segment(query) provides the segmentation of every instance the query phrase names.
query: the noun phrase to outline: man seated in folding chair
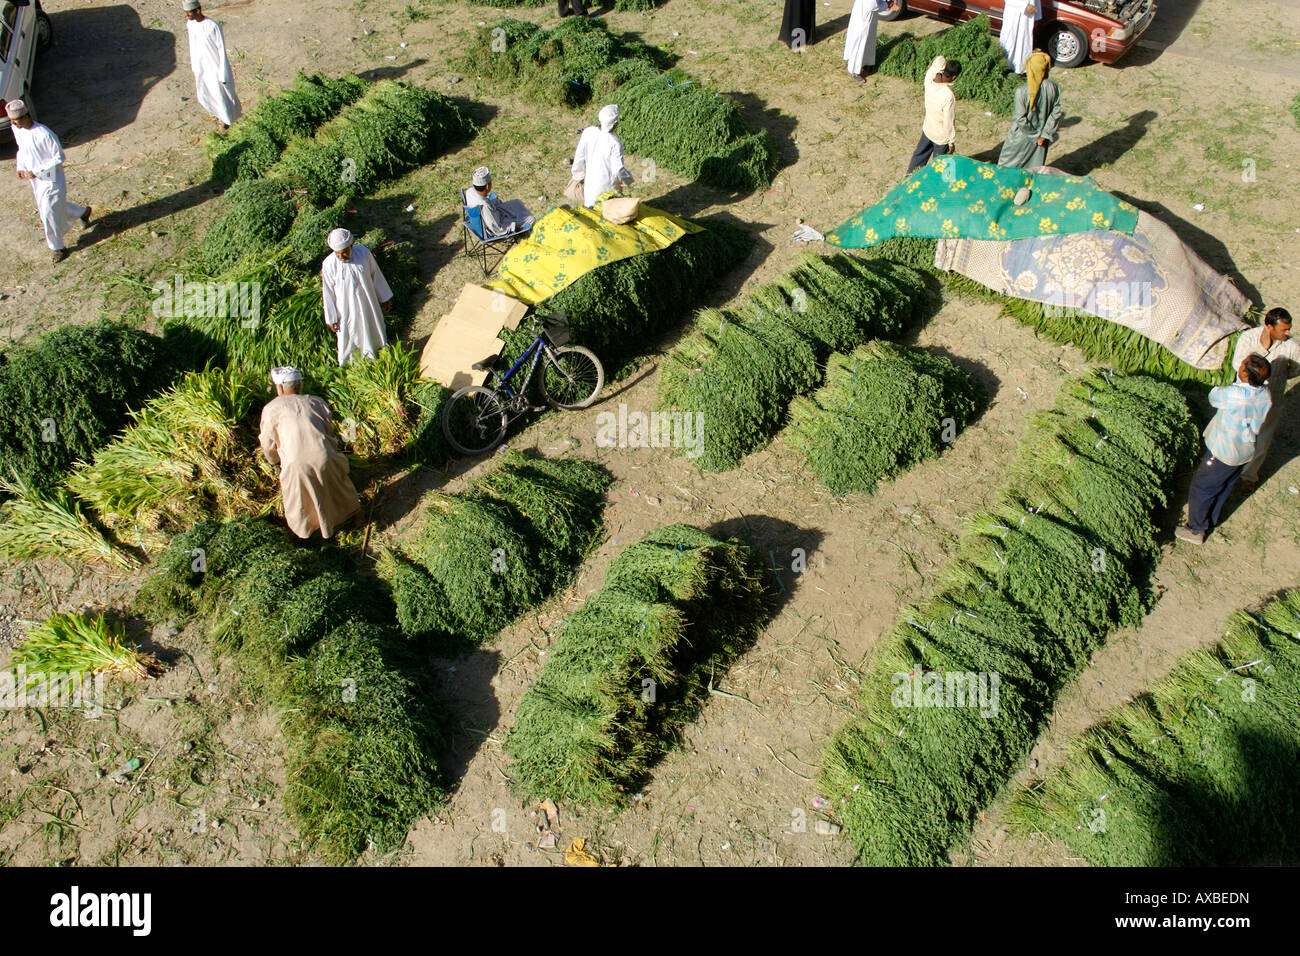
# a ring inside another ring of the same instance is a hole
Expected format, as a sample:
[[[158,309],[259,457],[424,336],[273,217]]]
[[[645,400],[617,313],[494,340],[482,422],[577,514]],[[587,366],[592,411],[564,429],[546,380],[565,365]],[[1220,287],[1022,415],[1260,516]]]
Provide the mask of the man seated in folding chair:
[[[461,190],[464,215],[465,253],[480,259],[485,277],[489,272],[489,251],[499,260],[512,245],[530,231],[535,220],[520,200],[502,201],[492,191],[490,170],[485,165],[474,170],[471,188]]]

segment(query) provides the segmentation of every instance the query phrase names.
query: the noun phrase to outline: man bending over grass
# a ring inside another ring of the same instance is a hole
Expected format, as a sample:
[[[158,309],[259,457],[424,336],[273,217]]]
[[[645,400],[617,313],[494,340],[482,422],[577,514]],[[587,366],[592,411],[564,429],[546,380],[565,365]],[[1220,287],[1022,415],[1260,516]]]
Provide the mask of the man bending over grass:
[[[307,539],[317,530],[326,539],[360,513],[359,495],[350,479],[348,459],[339,449],[328,404],[319,397],[300,394],[302,374],[297,368],[286,366],[274,368],[270,374],[278,395],[262,409],[259,438],[262,450],[267,460],[280,466],[280,484],[286,524],[298,538]]]

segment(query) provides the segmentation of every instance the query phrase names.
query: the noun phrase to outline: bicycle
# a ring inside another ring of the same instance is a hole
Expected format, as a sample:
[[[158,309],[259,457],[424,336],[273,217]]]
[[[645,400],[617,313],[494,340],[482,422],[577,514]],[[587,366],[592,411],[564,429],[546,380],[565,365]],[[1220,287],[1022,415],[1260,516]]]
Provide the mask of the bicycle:
[[[585,347],[557,344],[556,338],[567,342],[567,327],[551,332],[539,325],[535,315],[532,320],[533,342],[506,373],[489,386],[501,355],[490,357],[471,366],[476,371],[487,371],[490,377],[483,385],[463,387],[455,392],[444,407],[441,420],[444,434],[452,448],[461,455],[474,456],[492,451],[503,441],[510,423],[528,412],[544,410],[547,406],[562,410],[574,410],[590,407],[604,385],[604,369],[596,355]],[[531,405],[525,397],[539,364],[543,369],[537,385],[546,405]],[[523,383],[513,390],[509,383],[526,363]]]

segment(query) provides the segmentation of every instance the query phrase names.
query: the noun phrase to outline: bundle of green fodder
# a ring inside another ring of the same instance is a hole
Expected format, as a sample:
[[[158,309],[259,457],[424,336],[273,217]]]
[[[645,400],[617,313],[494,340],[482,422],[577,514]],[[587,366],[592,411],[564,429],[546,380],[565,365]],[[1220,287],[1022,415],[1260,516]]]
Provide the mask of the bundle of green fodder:
[[[374,84],[365,95],[319,129],[313,137],[295,139],[266,175],[306,190],[310,202],[326,207],[342,196],[358,196],[372,191],[380,182],[405,174],[431,157],[468,138],[474,130],[473,123],[451,100],[434,91],[400,82],[386,80]]]
[[[415,537],[403,550],[390,554],[388,561],[399,622],[406,634],[460,642],[487,640],[529,608],[534,607],[567,582],[600,535],[604,493],[612,479],[596,464],[580,460],[529,459],[517,453],[504,453],[493,469],[475,480],[465,492],[455,496],[434,493],[425,499],[426,520]]]
[[[790,407],[790,424],[786,432],[789,442],[804,453],[818,481],[837,494],[848,492],[873,493],[878,482],[889,479],[926,460],[939,456],[982,406],[985,394],[974,378],[945,357],[884,342],[871,342],[848,355],[834,354],[828,360],[825,385],[811,396],[795,398]]]
[[[975,281],[957,273],[941,272],[933,267],[937,240],[924,238],[894,238],[858,253],[869,258],[899,261],[934,275],[942,282],[948,293],[965,298],[999,303],[1003,313],[1058,343],[1074,345],[1082,350],[1088,359],[1127,373],[1148,375],[1175,383],[1219,384],[1231,380],[1230,364],[1236,332],[1229,340],[1224,367],[1218,370],[1198,369],[1184,362],[1163,346],[1131,329],[1079,311],[1053,309],[1039,303],[1000,294]]]
[[[718,218],[696,220],[706,231],[685,235],[669,247],[605,264],[591,271],[541,305],[542,311],[566,314],[573,342],[592,349],[615,379],[634,365],[635,360],[654,350],[658,336],[678,323],[684,307],[698,300],[711,282],[743,260],[753,247],[753,238],[740,227]],[[528,327],[503,332],[504,355],[517,359],[533,340]]]
[[[736,541],[721,541],[694,527],[675,525],[655,530],[622,551],[609,568],[604,586],[566,621],[540,675],[522,698],[506,745],[513,759],[513,786],[528,800],[556,799],[581,804],[617,805],[639,786],[653,765],[694,717],[708,693],[707,685],[755,640],[766,616],[764,570],[748,547]]]
[[[1045,833],[1060,839],[1095,866],[1210,866],[1276,864],[1295,859],[1300,849],[1295,793],[1300,786],[1300,645],[1294,636],[1300,625],[1300,592],[1293,591],[1269,603],[1258,614],[1242,611],[1232,617],[1220,645],[1190,652],[1147,694],[1110,715],[1105,722],[1069,741],[1065,762],[1012,800],[1006,817],[1019,830]]]
[[[225,131],[211,134],[205,141],[205,150],[212,163],[212,178],[224,186],[241,179],[261,176],[278,160],[283,150],[293,138],[311,136],[317,128],[364,94],[371,84],[353,75],[332,79],[318,74],[309,77],[299,73],[293,86],[274,96],[262,98],[253,109]]]
[[[972,519],[941,592],[922,605],[905,610],[864,679],[859,713],[838,731],[825,751],[822,782],[840,801],[839,811],[864,862],[880,865],[931,865],[940,863],[1029,752],[1051,713],[1056,693],[1076,675],[1112,628],[1136,624],[1153,600],[1148,581],[1158,552],[1155,524],[1181,469],[1191,463],[1198,446],[1197,430],[1185,401],[1174,386],[1144,377],[1110,376],[1094,371],[1064,384],[1055,409],[1034,419],[999,505]]]
[[[66,326],[54,329],[30,345],[18,346],[0,354],[0,477],[14,478],[44,493],[55,490],[73,462],[87,459],[127,423],[129,410],[172,381],[177,372],[169,350],[160,337],[119,324],[99,323],[85,326]]]
[[[73,470],[67,485],[122,540],[152,547],[201,518],[267,514],[273,509],[279,496],[275,470],[260,454],[257,436],[257,412],[269,389],[262,376],[216,369],[189,373],[175,387],[152,399],[133,414],[134,423],[117,439]]]
[[[247,257],[271,254],[283,244],[289,252],[288,260],[296,265],[307,266],[318,262],[328,252],[325,237],[342,222],[346,200],[342,197],[331,206],[318,208],[276,179],[247,179],[233,184],[224,195],[225,209],[207,230],[201,243],[202,263],[207,273],[215,276]]]
[[[937,55],[962,62],[962,73],[953,84],[953,92],[958,99],[977,99],[995,114],[1009,116],[1014,112],[1014,93],[1021,79],[1009,71],[1005,54],[991,30],[988,16],[982,14],[976,18],[922,38],[906,33],[881,42],[877,59],[879,73],[905,79],[918,84],[923,82],[926,70]]]
[[[702,451],[695,462],[705,470],[733,469],[745,455],[766,445],[785,422],[788,404],[797,395],[812,392],[823,379],[818,365],[833,351],[850,349],[871,338],[896,337],[919,319],[927,299],[923,277],[913,269],[892,262],[865,261],[841,254],[826,258],[807,255],[798,267],[724,312],[705,310],[696,317],[694,331],[683,339],[661,366],[659,401],[662,406],[704,416]]]
[[[505,18],[480,28],[458,65],[466,71],[492,81],[532,101],[562,105],[581,105],[593,99],[606,99],[631,71],[641,68],[653,70],[664,54],[656,49],[610,32],[603,21],[573,16],[548,29],[527,21]]]
[[[618,133],[628,151],[650,159],[676,174],[725,189],[750,191],[770,185],[778,162],[766,131],[753,131],[737,102],[677,70],[660,73],[671,57],[660,49],[610,33],[603,23],[574,17],[550,29],[508,18],[480,29],[474,43],[460,62],[466,71],[510,87],[512,91],[536,102],[582,105],[594,99],[617,100],[621,111]]]
[[[329,863],[349,863],[370,847],[382,853],[400,846],[412,823],[434,811],[445,798],[437,758],[444,739],[441,715],[422,676],[424,667],[393,626],[393,607],[382,588],[358,575],[348,556],[336,548],[305,550],[292,546],[284,530],[262,521],[237,521],[221,525],[205,522],[179,536],[157,562],[161,570],[147,582],[136,599],[136,609],[151,620],[195,620],[219,649],[235,653],[247,676],[282,715],[287,767],[285,801],[288,812],[315,853]]]
[[[747,192],[765,188],[772,183],[778,160],[766,130],[755,131],[744,118],[738,102],[678,71],[664,75],[641,69],[617,89],[620,114],[618,132],[627,151],[650,158],[675,174],[724,189]]]
[[[119,568],[130,569],[138,566],[138,560],[131,552],[120,546],[71,493],[60,487],[45,492],[20,479],[11,480],[0,477],[0,488],[7,497],[0,504],[0,559],[11,561],[27,561],[44,558],[60,558],[82,564],[101,561]]]
[[[414,465],[440,467],[456,457],[456,453],[447,442],[441,423],[442,410],[453,391],[435,382],[426,381],[417,383],[411,397],[416,410],[416,416],[412,438],[406,449],[409,461]]]
[[[328,400],[336,419],[340,423],[344,449],[358,459],[372,459],[395,455],[407,447],[414,439],[421,411],[415,400],[419,384],[419,357],[413,349],[396,341],[370,358],[358,358],[332,374],[326,386]]]
[[[56,613],[29,632],[14,650],[11,664],[16,674],[25,675],[18,683],[23,686],[54,681],[54,686],[47,685],[50,690],[70,692],[95,674],[107,674],[124,681],[143,680],[162,667],[156,659],[127,643],[124,625],[120,623],[109,623],[102,613],[93,618],[78,614]],[[63,679],[72,682],[72,686],[57,686]]]

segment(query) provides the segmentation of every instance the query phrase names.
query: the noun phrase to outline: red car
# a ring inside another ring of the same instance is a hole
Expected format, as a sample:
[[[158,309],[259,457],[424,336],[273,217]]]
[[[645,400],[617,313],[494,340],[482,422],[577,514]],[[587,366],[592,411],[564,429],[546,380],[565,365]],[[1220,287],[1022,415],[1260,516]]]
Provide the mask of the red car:
[[[1043,14],[1035,29],[1035,47],[1048,51],[1056,66],[1068,68],[1080,66],[1089,59],[1108,64],[1116,63],[1133,45],[1155,18],[1157,0],[1039,0]],[[997,34],[1001,26],[1003,0],[898,0],[899,10],[877,15],[883,20],[894,20],[910,9],[946,21],[963,22],[982,14],[989,16],[993,33]]]

